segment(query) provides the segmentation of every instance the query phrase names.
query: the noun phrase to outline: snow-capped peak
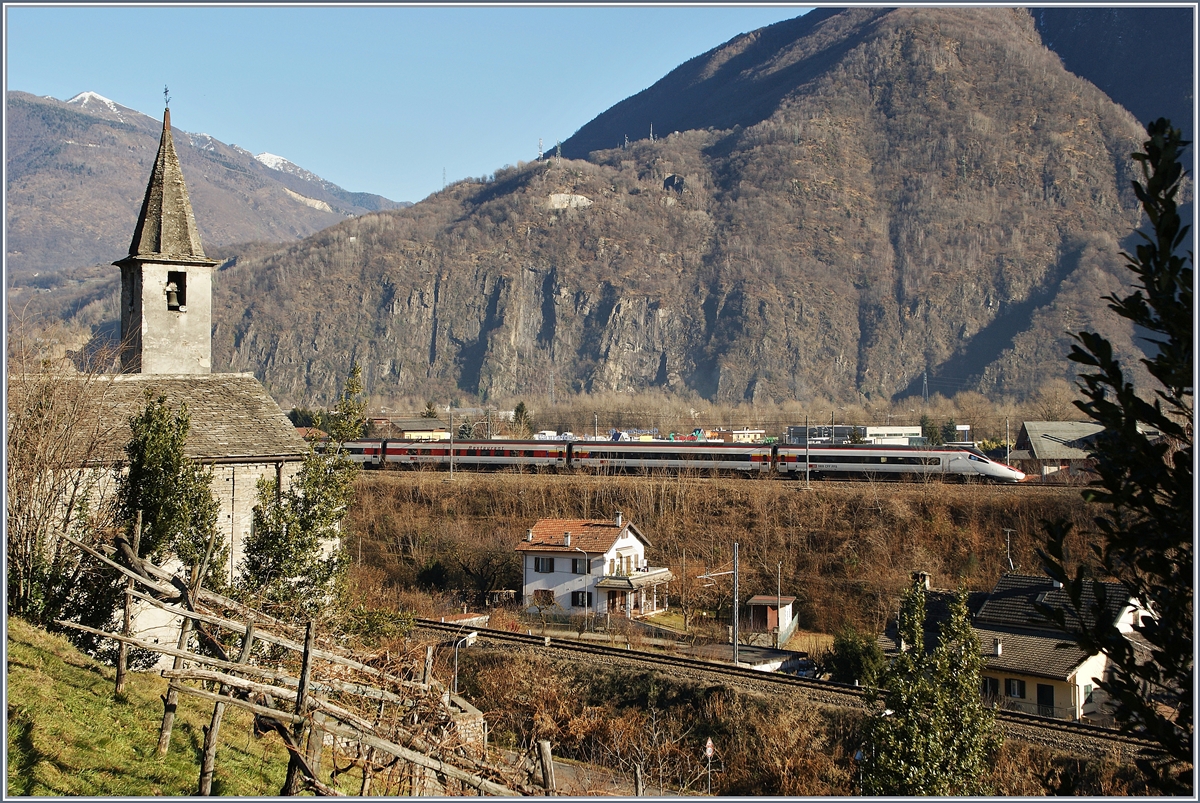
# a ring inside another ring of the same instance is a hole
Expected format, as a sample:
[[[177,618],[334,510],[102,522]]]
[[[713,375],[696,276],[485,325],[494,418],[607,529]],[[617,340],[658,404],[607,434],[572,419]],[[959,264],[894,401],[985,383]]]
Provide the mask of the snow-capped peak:
[[[255,159],[269,168],[285,172],[294,172],[287,169],[290,167],[294,170],[297,166],[288,160],[280,156],[265,152],[256,155]]]
[[[327,190],[338,189],[334,185],[317,175],[297,165],[284,157],[264,152],[253,157],[267,168],[295,176],[303,180],[321,186]]]
[[[113,101],[94,92],[89,91],[85,91],[68,100],[67,103],[75,104],[86,107],[91,102],[96,102],[104,105],[113,112],[119,114],[117,104]]]

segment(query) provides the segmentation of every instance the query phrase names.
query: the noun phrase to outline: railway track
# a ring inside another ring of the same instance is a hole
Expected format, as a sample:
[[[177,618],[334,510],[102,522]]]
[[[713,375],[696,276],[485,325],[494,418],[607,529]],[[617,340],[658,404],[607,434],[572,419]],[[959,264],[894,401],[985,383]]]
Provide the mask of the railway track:
[[[450,635],[478,632],[476,644],[555,657],[584,657],[595,663],[628,666],[634,665],[670,671],[671,675],[705,682],[719,681],[747,690],[768,694],[784,693],[812,704],[866,710],[870,707],[867,690],[833,682],[760,671],[703,660],[647,651],[609,647],[566,639],[529,635],[485,628],[472,628],[417,618],[415,629]],[[1110,728],[998,709],[996,719],[1006,737],[1062,751],[1093,757],[1109,757],[1124,762],[1153,747],[1151,742]]]

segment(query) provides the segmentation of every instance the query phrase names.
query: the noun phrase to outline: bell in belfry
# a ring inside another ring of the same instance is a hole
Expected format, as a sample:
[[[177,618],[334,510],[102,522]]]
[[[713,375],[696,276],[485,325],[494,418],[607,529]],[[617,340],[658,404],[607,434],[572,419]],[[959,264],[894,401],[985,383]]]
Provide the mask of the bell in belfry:
[[[170,282],[166,284],[167,305],[169,309],[179,309],[178,290],[176,282]]]

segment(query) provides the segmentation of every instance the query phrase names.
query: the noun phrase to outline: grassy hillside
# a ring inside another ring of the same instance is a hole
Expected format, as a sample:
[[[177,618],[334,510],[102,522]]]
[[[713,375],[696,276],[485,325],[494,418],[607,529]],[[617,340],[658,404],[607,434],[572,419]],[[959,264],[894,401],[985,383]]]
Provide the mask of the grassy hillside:
[[[210,722],[212,706],[184,696],[180,701],[170,751],[162,758],[155,754],[167,682],[155,673],[131,673],[123,697],[114,698],[114,670],[79,653],[65,638],[42,631],[17,618],[7,619],[7,673],[8,773],[5,796],[132,796],[190,795],[196,792],[204,736],[202,728]],[[222,725],[213,786],[215,794],[241,796],[277,795],[286,774],[287,756],[278,737],[254,738],[249,716],[239,710],[227,710]]]
[[[1020,488],[929,483],[816,483],[807,491],[801,482],[674,475],[650,477],[457,472],[451,484],[445,472],[388,472],[364,474],[351,515],[351,554],[388,586],[437,590],[477,587],[479,581],[494,581],[496,588],[518,588],[522,577],[514,547],[539,518],[610,518],[619,510],[649,538],[651,565],[669,566],[678,578],[694,578],[705,566],[730,568],[733,542],[740,543],[741,594],[775,593],[778,572],[784,593],[796,595],[801,628],[834,634],[844,623],[879,631],[896,608],[896,596],[913,571],[931,571],[936,586],[953,588],[961,578],[973,589],[989,589],[1007,567],[1004,527],[1013,529],[1013,560],[1018,571],[1039,572],[1035,548],[1043,543],[1042,521],[1061,517],[1073,521],[1081,534],[1089,529],[1088,515],[1077,488]],[[730,591],[697,588],[688,591],[718,605]],[[1070,554],[1090,555],[1084,535],[1075,536]],[[680,583],[672,583],[671,595],[680,593]]]

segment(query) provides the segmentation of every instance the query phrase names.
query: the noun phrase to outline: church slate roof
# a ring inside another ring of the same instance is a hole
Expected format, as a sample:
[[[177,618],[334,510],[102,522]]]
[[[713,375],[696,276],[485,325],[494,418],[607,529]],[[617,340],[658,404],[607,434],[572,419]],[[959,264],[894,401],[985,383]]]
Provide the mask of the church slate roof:
[[[173,261],[215,263],[205,257],[180,164],[174,148],[170,124],[170,116],[168,108],[164,113],[163,131],[159,149],[130,247],[129,256],[158,261]]]
[[[188,457],[205,461],[261,459],[265,462],[296,460],[307,452],[308,446],[297,433],[291,422],[254,376],[248,373],[226,374],[184,375],[128,374],[99,377],[99,381],[106,382],[104,410],[113,420],[104,424],[109,436],[105,453],[93,456],[97,462],[111,462],[124,459],[123,448],[131,436],[128,420],[145,410],[147,391],[155,398],[161,395],[174,410],[185,403],[190,419],[190,427],[184,450]]]

